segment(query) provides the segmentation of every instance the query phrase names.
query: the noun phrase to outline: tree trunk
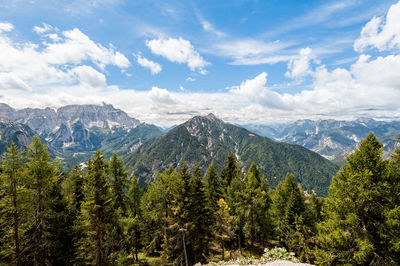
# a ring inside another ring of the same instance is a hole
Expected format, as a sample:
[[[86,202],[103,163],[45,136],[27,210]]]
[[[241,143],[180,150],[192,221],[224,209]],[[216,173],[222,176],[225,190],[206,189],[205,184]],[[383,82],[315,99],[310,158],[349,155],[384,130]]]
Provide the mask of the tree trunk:
[[[225,260],[224,255],[224,250],[225,252],[224,245],[224,241],[222,241],[222,260]]]
[[[19,243],[18,226],[19,222],[18,215],[17,203],[16,184],[15,177],[12,177],[13,182],[12,183],[12,190],[13,204],[14,210],[13,214],[14,222],[14,233],[15,251],[15,255],[16,265],[20,265],[20,258],[19,254],[20,252]]]
[[[238,244],[240,256],[242,256],[242,252],[241,241],[241,233],[239,230],[238,239]]]
[[[185,262],[186,266],[188,266],[188,261],[186,249],[185,240],[185,232],[181,232],[183,233],[183,239],[182,237],[183,245],[184,254]]]

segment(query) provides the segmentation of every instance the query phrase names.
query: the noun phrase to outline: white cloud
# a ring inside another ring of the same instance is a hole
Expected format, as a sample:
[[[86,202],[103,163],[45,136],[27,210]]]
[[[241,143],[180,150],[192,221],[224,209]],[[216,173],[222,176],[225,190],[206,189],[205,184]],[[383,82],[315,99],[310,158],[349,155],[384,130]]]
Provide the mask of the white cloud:
[[[225,37],[226,35],[225,33],[216,29],[213,24],[205,19],[201,16],[199,15],[198,17],[204,31],[209,32],[219,37]]]
[[[50,25],[45,23],[41,24],[43,25],[42,27],[38,26],[34,26],[33,30],[38,34],[43,34],[51,30],[53,30],[53,27]]]
[[[58,87],[82,85],[86,87],[92,86],[97,88],[106,86],[106,79],[104,75],[87,64],[93,64],[97,66],[103,71],[107,65],[114,65],[124,69],[128,67],[130,63],[126,57],[111,47],[107,48],[100,44],[94,42],[87,36],[77,29],[61,32],[61,35],[56,34],[57,29],[44,23],[42,27],[38,27],[35,31],[40,33],[40,35],[49,37],[48,41],[44,42],[40,45],[29,42],[19,43],[8,37],[6,32],[0,30],[0,50],[8,56],[0,57],[0,73],[4,73],[2,86],[6,87],[13,83],[15,88],[30,88],[36,91],[48,91]],[[13,27],[8,26],[3,28],[13,29]]]
[[[0,90],[17,90],[30,91],[31,89],[28,85],[17,76],[11,73],[0,73]]]
[[[214,45],[211,49],[207,50],[208,53],[230,58],[234,59],[229,64],[236,65],[247,65],[270,64],[275,64],[275,63],[288,61],[293,57],[289,55],[283,55],[282,52],[285,49],[293,45],[289,43],[284,43],[279,41],[269,42],[262,41],[254,39],[242,39],[240,40],[231,40],[220,42]]]
[[[368,48],[375,48],[381,51],[386,51],[394,49],[400,49],[400,2],[391,6],[388,11],[385,19],[382,17],[375,17],[370,20],[363,28],[361,32],[360,37],[355,41],[354,45],[354,49],[359,52],[362,52]]]
[[[80,82],[80,83],[86,87],[99,89],[100,88],[104,88],[107,86],[106,82],[106,78],[104,74],[101,73],[89,66],[83,65],[85,66],[79,66],[72,69],[72,73],[73,72],[77,75]]]
[[[148,93],[149,98],[153,101],[159,104],[164,104],[169,105],[176,104],[176,100],[174,100],[172,95],[170,94],[168,90],[160,88],[153,86],[151,90]]]
[[[8,32],[13,30],[14,28],[14,27],[11,23],[5,22],[0,22],[0,33],[3,32]]]
[[[179,88],[182,92],[183,91],[186,89],[181,85],[180,84]]]
[[[246,80],[239,85],[241,86],[232,87],[229,92],[239,96],[244,96],[248,98],[252,102],[258,104],[264,105],[270,108],[274,108],[283,109],[285,108],[284,104],[281,100],[279,94],[271,90],[266,87],[267,81],[267,72],[263,72],[257,76],[253,79]]]
[[[192,77],[189,77],[187,78],[186,79],[187,82],[192,82],[196,81],[196,79]]]
[[[313,72],[312,71],[310,67],[310,62],[314,57],[312,54],[312,49],[308,47],[300,50],[299,55],[291,59],[288,64],[288,70],[285,74],[285,76],[296,79],[309,75]]]
[[[51,43],[47,45],[43,52],[43,55],[50,64],[56,64],[58,65],[72,63],[79,64],[87,60],[94,62],[99,67],[103,70],[106,65],[114,65],[123,68],[129,67],[130,63],[128,59],[122,54],[115,50],[111,47],[107,48],[98,43],[96,43],[90,39],[87,35],[83,34],[79,29],[76,28],[69,31],[65,31],[61,34],[64,36],[63,42]]]
[[[161,65],[157,63],[147,59],[148,58],[143,57],[139,54],[140,55],[136,55],[137,59],[137,63],[143,67],[150,69],[150,70],[153,75],[156,74],[160,73],[162,69]]]
[[[186,64],[193,71],[197,71],[202,74],[206,73],[204,67],[210,64],[209,62],[205,61],[201,55],[196,51],[190,42],[181,38],[177,39],[173,38],[166,39],[154,39],[146,42],[147,47],[151,50],[154,54],[162,56],[168,59],[169,61],[182,64],[182,63]]]

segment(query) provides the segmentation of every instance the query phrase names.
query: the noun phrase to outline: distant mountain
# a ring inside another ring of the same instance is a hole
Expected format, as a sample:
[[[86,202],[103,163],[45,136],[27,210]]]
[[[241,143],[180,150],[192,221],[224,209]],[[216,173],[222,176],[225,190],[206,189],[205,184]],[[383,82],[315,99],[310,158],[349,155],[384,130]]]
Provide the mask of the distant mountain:
[[[23,125],[30,130],[31,135],[37,134],[45,141],[54,155],[61,159],[67,171],[75,165],[87,161],[97,149],[104,151],[108,157],[114,152],[122,156],[136,149],[144,142],[154,137],[161,135],[162,133],[156,126],[145,124],[136,119],[131,117],[123,111],[106,104],[100,105],[72,105],[66,106],[56,109],[47,108],[43,109],[33,108],[27,108],[20,110],[16,110],[5,104],[0,104],[0,121],[7,123],[13,122],[19,125]]]
[[[35,134],[28,126],[19,123],[11,122],[0,122],[0,154],[6,151],[9,145],[13,142],[20,147],[26,147],[31,144],[32,138]]]
[[[309,120],[300,120],[292,123],[272,125],[246,125],[245,127],[256,132],[261,135],[269,137],[275,140],[300,145],[318,153],[323,156],[335,162],[339,165],[343,163],[346,156],[356,149],[358,143],[365,138],[371,130],[379,139],[383,143],[385,154],[392,152],[397,145],[396,137],[400,135],[400,121],[377,121],[373,119],[359,119],[354,121],[320,120],[315,121]]]
[[[319,195],[326,195],[329,184],[332,176],[336,174],[338,167],[319,155],[300,146],[283,143],[278,143],[267,138],[259,136],[241,127],[225,123],[211,114],[203,117],[197,116],[171,130],[154,141],[140,147],[125,158],[128,166],[142,183],[152,178],[156,171],[161,171],[171,166],[176,167],[186,161],[192,168],[197,162],[204,172],[213,160],[218,171],[223,167],[229,151],[233,151],[240,162],[245,173],[250,165],[254,160],[273,188],[283,179],[287,173],[294,173],[297,180],[302,184],[303,188],[309,191],[314,190]]]

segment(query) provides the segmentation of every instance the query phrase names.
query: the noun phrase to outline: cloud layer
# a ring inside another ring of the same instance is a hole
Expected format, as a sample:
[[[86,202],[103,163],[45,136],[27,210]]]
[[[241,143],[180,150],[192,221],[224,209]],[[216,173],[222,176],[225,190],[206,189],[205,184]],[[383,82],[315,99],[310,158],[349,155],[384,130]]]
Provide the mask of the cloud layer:
[[[162,57],[173,63],[185,64],[193,72],[186,80],[185,87],[167,88],[154,84],[145,91],[139,91],[132,89],[121,89],[108,80],[108,71],[109,65],[125,72],[130,66],[131,62],[113,46],[95,42],[77,28],[63,31],[45,23],[32,29],[41,37],[38,43],[17,41],[11,36],[15,26],[7,22],[0,22],[0,51],[8,56],[0,56],[0,101],[18,108],[29,107],[56,107],[68,104],[99,104],[104,101],[124,110],[133,116],[145,122],[168,126],[182,122],[194,115],[200,115],[212,112],[226,121],[241,123],[262,123],[310,118],[331,118],[350,119],[362,116],[371,116],[381,118],[400,118],[400,57],[398,53],[400,46],[400,2],[389,9],[386,16],[372,18],[360,31],[360,37],[352,43],[357,55],[355,61],[346,68],[327,66],[320,62],[317,51],[308,47],[298,47],[297,54],[272,56],[289,45],[281,42],[266,42],[250,39],[216,43],[213,47],[216,55],[222,58],[232,58],[231,64],[248,64],[288,62],[281,74],[291,81],[307,80],[310,84],[307,88],[295,93],[282,92],[268,81],[270,76],[266,71],[250,72],[246,80],[231,83],[227,89],[216,92],[194,92],[190,89],[199,80],[207,77],[198,74],[205,74],[207,66],[211,64],[205,60],[189,40],[164,37],[148,40],[144,43],[154,55]],[[159,64],[139,54],[134,56],[138,64],[150,70],[152,74],[159,74],[163,69]],[[202,25],[206,31],[218,31],[204,20]]]

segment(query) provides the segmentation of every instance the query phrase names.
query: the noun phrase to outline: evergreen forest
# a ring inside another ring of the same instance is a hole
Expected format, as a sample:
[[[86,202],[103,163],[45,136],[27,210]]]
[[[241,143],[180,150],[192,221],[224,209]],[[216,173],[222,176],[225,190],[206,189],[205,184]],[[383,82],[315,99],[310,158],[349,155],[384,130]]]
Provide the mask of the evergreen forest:
[[[278,250],[293,256],[297,261],[319,265],[400,265],[400,148],[396,149],[388,159],[383,158],[383,146],[371,132],[361,143],[356,151],[347,157],[346,162],[332,179],[327,197],[322,198],[304,191],[295,180],[299,178],[290,173],[273,189],[254,162],[244,174],[233,152],[228,154],[222,170],[218,172],[212,163],[204,173],[198,165],[190,168],[185,163],[176,169],[170,168],[156,174],[155,180],[141,187],[136,177],[129,174],[122,160],[115,153],[109,160],[101,151],[97,151],[84,167],[76,166],[68,173],[63,172],[58,161],[53,160],[45,145],[36,136],[26,151],[14,144],[10,145],[1,160],[0,195],[0,265],[192,265],[209,264],[232,260],[250,260],[257,261]]]

